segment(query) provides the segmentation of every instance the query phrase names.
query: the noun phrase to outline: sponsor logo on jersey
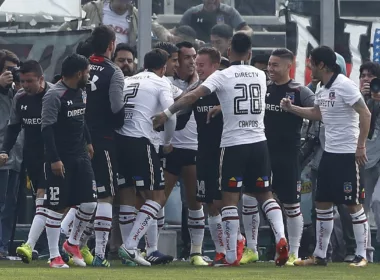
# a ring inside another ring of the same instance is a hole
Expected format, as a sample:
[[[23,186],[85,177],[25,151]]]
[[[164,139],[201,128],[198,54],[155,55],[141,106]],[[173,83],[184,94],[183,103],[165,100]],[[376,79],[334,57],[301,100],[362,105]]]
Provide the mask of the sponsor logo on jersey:
[[[267,92],[266,95],[266,97],[269,97],[271,93],[269,92]]]
[[[259,177],[256,181],[256,187],[262,188],[267,187],[269,187],[269,178],[266,176],[262,176],[264,177]]]
[[[90,64],[90,70],[99,71],[103,71],[105,67],[97,65]]]
[[[268,104],[267,102],[266,106],[266,110],[269,111],[279,112],[283,112],[283,111],[280,106],[281,105]]]
[[[301,192],[301,190],[302,186],[301,181],[297,181],[297,192]]]
[[[345,196],[345,200],[347,201],[348,200],[352,200],[352,196]]]
[[[40,118],[23,118],[23,123],[26,125],[41,125],[42,123],[42,119]]]
[[[207,113],[212,110],[215,106],[197,106],[197,112],[202,113]]]
[[[331,100],[335,100],[335,93],[336,92],[332,91],[330,92],[329,93],[329,99]]]
[[[128,35],[129,29],[129,27],[125,28],[121,27],[122,26],[112,25],[108,25],[116,32],[114,33],[118,33],[124,35]]]
[[[345,182],[344,185],[344,193],[348,193],[346,194],[352,193],[352,183],[350,182]]]
[[[233,177],[229,179],[228,183],[228,187],[234,188],[238,188],[242,187],[242,178],[238,177]]]
[[[87,109],[83,108],[81,109],[71,110],[67,112],[67,116],[69,117],[73,117],[83,115],[85,114],[85,110]]]
[[[329,100],[325,100],[321,99],[320,101],[319,99],[319,106],[322,107],[332,107],[330,108],[334,107],[335,103],[335,101]]]
[[[27,108],[27,105],[21,105],[21,110],[25,110],[26,112]]]

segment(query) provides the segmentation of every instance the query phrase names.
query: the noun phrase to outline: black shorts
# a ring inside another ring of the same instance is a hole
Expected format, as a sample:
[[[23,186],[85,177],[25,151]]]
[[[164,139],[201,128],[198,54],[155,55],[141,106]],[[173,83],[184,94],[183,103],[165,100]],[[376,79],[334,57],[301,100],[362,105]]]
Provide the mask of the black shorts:
[[[219,152],[213,155],[211,154],[198,153],[196,161],[197,179],[197,193],[196,198],[198,202],[207,203],[211,203],[215,200],[221,200],[221,192],[219,189],[219,159],[220,155]]]
[[[183,167],[188,166],[195,165],[196,163],[197,150],[184,149],[180,148],[173,148],[173,151],[165,156],[165,158],[163,162],[163,166],[164,170],[176,176],[179,176],[181,172]]]
[[[115,196],[116,190],[118,185],[117,178],[117,162],[115,148],[115,144],[113,141],[109,143],[101,143],[93,142],[94,156],[92,160],[92,167],[94,171],[98,198],[102,199]]]
[[[147,190],[163,190],[165,186],[163,171],[161,165],[159,156],[155,148],[148,139],[123,136],[118,134],[115,138],[118,152],[117,157],[119,169],[119,174],[125,179],[125,183],[119,187],[128,187],[135,186],[135,187]]]
[[[271,192],[272,190],[270,183],[270,163],[269,154],[266,141],[256,143],[227,147],[221,149],[220,160],[220,167],[219,188],[225,192],[241,192],[242,185],[244,185],[244,191],[248,193],[258,193]]]
[[[35,164],[26,164],[26,171],[31,183],[31,188],[34,195],[36,195],[38,189],[46,189],[46,180],[44,172],[44,167],[45,163],[41,162],[43,163],[36,162]]]
[[[317,179],[316,202],[332,202],[336,204],[355,205],[362,203],[364,196],[364,187],[360,188],[359,177],[359,169],[355,159],[355,154],[337,154],[324,152],[319,166]]]
[[[301,194],[300,168],[299,159],[299,152],[296,151],[292,152],[285,152],[281,151],[269,150],[270,154],[270,160],[272,172],[272,187],[273,191],[277,196],[280,202],[286,204],[294,204],[300,202]]]
[[[97,194],[96,185],[90,159],[87,155],[83,155],[76,158],[72,158],[64,160],[62,159],[64,165],[65,171],[64,177],[55,176],[52,172],[50,163],[45,163],[45,176],[47,179],[47,205],[52,209],[57,211],[65,209],[67,207],[78,205],[82,203],[95,202],[97,198]]]

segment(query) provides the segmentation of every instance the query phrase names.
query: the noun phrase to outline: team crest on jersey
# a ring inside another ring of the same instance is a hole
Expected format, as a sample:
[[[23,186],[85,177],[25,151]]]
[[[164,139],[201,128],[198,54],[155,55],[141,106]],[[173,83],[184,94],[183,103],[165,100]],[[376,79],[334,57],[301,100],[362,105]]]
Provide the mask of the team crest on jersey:
[[[332,91],[330,92],[329,93],[329,99],[331,100],[335,100],[335,93],[336,92]]]
[[[294,104],[295,99],[295,95],[294,92],[290,92],[289,94],[287,91],[286,95],[287,99],[288,97],[292,104],[293,102]]]
[[[344,193],[347,193],[348,194],[352,192],[352,183],[350,182],[345,182],[344,185]]]
[[[83,103],[85,103],[86,105],[87,95],[86,91],[83,91],[82,94]]]
[[[225,22],[225,20],[224,15],[220,14],[222,15],[218,15],[216,21],[217,19],[217,24],[224,24]]]

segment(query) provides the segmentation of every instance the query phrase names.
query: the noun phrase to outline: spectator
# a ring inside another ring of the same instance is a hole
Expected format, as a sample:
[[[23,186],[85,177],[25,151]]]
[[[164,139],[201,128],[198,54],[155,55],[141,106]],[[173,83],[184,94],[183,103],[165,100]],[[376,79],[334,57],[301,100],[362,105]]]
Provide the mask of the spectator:
[[[186,11],[181,20],[180,25],[188,25],[192,27],[196,32],[197,38],[203,41],[208,42],[210,39],[210,35],[212,27],[216,24],[227,24],[237,31],[242,31],[246,32],[250,36],[252,36],[253,32],[251,28],[247,24],[236,9],[230,6],[225,4],[221,4],[221,0],[203,0],[203,4],[198,5],[191,8]]]
[[[135,60],[135,54],[134,50],[127,44],[121,43],[117,45],[112,61],[117,65],[118,65],[123,72],[124,76],[127,77],[133,76],[135,72],[135,66],[136,66],[134,62]]]
[[[229,25],[225,24],[216,24],[211,30],[211,38],[210,36],[211,43],[213,47],[219,50],[219,51],[222,55],[223,56],[227,57],[227,51],[230,45],[232,38],[233,34],[233,30]]]

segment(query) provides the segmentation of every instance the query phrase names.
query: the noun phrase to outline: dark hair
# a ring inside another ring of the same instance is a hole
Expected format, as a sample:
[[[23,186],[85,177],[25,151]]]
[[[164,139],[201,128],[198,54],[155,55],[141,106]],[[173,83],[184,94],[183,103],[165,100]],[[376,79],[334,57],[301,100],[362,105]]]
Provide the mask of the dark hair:
[[[190,26],[186,25],[182,25],[182,26],[176,28],[174,32],[176,36],[177,35],[183,35],[188,37],[193,38],[195,39],[197,36],[196,31]]]
[[[180,53],[181,51],[181,49],[184,48],[194,48],[194,45],[192,43],[185,41],[179,43],[177,43],[176,46],[179,50]]]
[[[341,69],[339,65],[336,62],[337,58],[335,52],[330,47],[326,46],[321,46],[312,50],[310,55],[311,59],[315,65],[319,65],[321,62],[324,63],[325,67],[332,72],[337,73],[341,73]]]
[[[221,57],[221,63],[220,64],[225,67],[227,68],[230,67],[230,61],[225,57]]]
[[[36,74],[37,77],[39,77],[43,76],[43,70],[41,66],[38,61],[32,60],[28,60],[24,62],[20,68],[20,73],[24,74],[28,73],[32,73]]]
[[[375,77],[380,78],[380,65],[378,63],[369,61],[364,63],[360,66],[360,75],[362,75],[363,71],[366,70]]]
[[[153,49],[153,50],[147,53],[144,58],[144,68],[148,70],[158,70],[163,68],[166,64],[168,59],[168,55],[166,51],[159,49]]]
[[[269,62],[270,55],[268,54],[257,54],[259,55],[255,55],[252,57],[251,64],[252,66],[256,63],[268,64]]]
[[[18,66],[20,65],[20,61],[16,54],[8,50],[4,49],[0,51],[3,53],[0,56],[0,71],[2,71],[4,67],[6,61],[12,62]]]
[[[233,28],[226,24],[216,24],[211,30],[211,35],[215,35],[221,37],[221,38],[230,39],[233,37]]]
[[[114,31],[111,27],[104,25],[100,26],[99,26],[94,29],[91,35],[91,43],[95,54],[100,55],[104,54],[107,50],[108,47],[111,42],[116,40],[116,36]]]
[[[91,41],[91,37],[84,41],[81,41],[78,45],[76,49],[76,52],[77,54],[85,56],[87,58],[88,58],[94,53],[94,49]]]
[[[160,42],[156,44],[155,43],[154,48],[160,49],[165,51],[169,54],[169,58],[171,57],[173,53],[178,53],[179,51],[178,47],[175,45],[171,43],[165,42]]]
[[[240,32],[237,33],[236,32],[232,38],[231,44],[231,48],[233,52],[239,55],[244,55],[248,53],[252,48],[252,42],[250,37],[244,33]]]
[[[198,55],[208,55],[210,59],[213,64],[216,63],[220,63],[221,61],[221,55],[219,51],[215,48],[211,47],[203,47],[205,48],[201,48],[198,52]]]
[[[288,49],[284,48],[280,48],[273,51],[271,55],[274,56],[282,58],[287,59],[293,62],[295,57],[293,53],[293,52]]]
[[[62,79],[62,76],[59,74],[57,74],[53,77],[52,84],[56,84],[58,82]]]
[[[134,59],[136,57],[135,52],[135,51],[129,44],[125,43],[119,43],[116,47],[114,55],[112,59],[113,60],[115,60],[119,51],[127,51],[131,53]]]
[[[77,73],[81,71],[85,71],[88,67],[89,63],[88,59],[82,55],[75,54],[71,54],[65,58],[62,64],[62,72],[61,70],[62,77],[70,78],[74,76]]]

